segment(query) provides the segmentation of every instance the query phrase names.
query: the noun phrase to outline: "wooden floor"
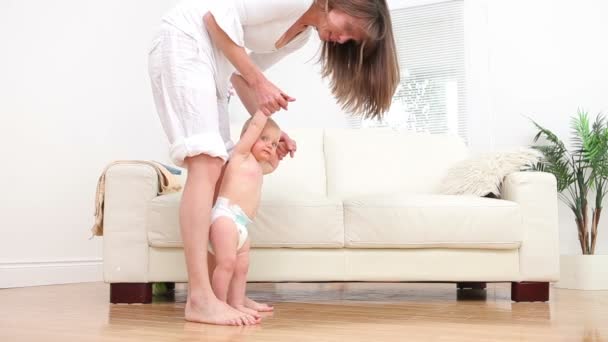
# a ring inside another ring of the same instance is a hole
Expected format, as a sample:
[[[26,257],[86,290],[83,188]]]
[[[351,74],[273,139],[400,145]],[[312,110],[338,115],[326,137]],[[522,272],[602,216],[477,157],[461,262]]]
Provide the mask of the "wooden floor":
[[[251,298],[274,303],[276,310],[272,316],[266,317],[261,325],[252,327],[222,327],[184,322],[183,317],[185,289],[179,284],[174,298],[156,298],[152,305],[109,305],[109,286],[100,282],[80,284],[49,286],[0,290],[0,342],[31,341],[228,341],[232,342],[245,341],[453,341],[608,341],[608,291],[580,291],[551,289],[551,303],[512,303],[509,299],[509,288],[507,284],[488,284],[487,291],[471,291],[458,294],[453,284],[347,283],[313,284],[250,284],[248,290]]]

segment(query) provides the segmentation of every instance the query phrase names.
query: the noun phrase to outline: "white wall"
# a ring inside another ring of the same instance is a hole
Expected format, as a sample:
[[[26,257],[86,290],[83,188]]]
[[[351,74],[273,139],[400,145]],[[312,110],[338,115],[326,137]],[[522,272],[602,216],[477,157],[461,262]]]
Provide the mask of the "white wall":
[[[570,117],[576,113],[578,107],[586,108],[592,115],[601,112],[608,113],[608,21],[608,2],[604,0],[511,0],[507,1],[489,0],[488,4],[489,84],[490,127],[491,137],[489,144],[494,150],[529,144],[535,132],[526,116],[551,129],[569,143]],[[565,254],[580,254],[574,219],[567,207],[562,205],[560,211],[561,252]],[[608,220],[605,216],[600,224],[598,253],[608,253]]]
[[[101,239],[88,240],[92,220],[94,191],[98,175],[106,163],[116,159],[151,159],[166,161],[166,142],[154,110],[147,77],[146,62],[147,47],[161,15],[175,0],[136,2],[114,0],[98,1],[59,0],[50,2],[30,0],[8,0],[0,3],[0,143],[3,159],[0,175],[4,185],[0,197],[0,286],[100,280]],[[473,103],[476,132],[475,146],[503,148],[529,143],[532,132],[522,114],[529,115],[563,135],[568,132],[568,117],[581,105],[594,112],[608,109],[606,35],[608,23],[601,13],[608,13],[607,5],[603,0],[561,1],[539,0],[467,0],[474,5],[475,25],[487,25],[487,33],[476,31],[467,41],[476,57],[472,79],[482,78],[474,91],[482,100]],[[314,40],[299,54],[290,57],[268,72],[269,78],[297,100],[286,113],[276,116],[283,127],[340,127],[346,124],[324,82],[319,80],[315,56],[317,46]],[[574,230],[566,210],[562,210],[562,252],[578,252]],[[233,101],[232,123],[239,124],[246,115],[238,101]],[[603,227],[600,251],[608,251],[608,227]]]
[[[94,1],[62,0],[52,1],[11,0],[0,2],[0,140],[3,164],[0,172],[3,185],[0,194],[0,287],[101,279],[101,239],[88,240],[92,223],[94,193],[97,179],[105,164],[116,159],[147,159],[166,160],[166,147],[164,137],[153,107],[147,75],[146,54],[148,45],[162,12],[171,5],[172,1],[151,1],[143,2],[114,0]]]
[[[280,126],[288,132],[290,127],[347,127],[346,119],[330,92],[328,84],[320,78],[320,66],[317,62],[320,51],[320,41],[314,30],[310,41],[302,49],[286,58],[266,72],[266,76],[279,88],[291,96],[296,98],[295,102],[289,104],[289,110],[279,112],[273,116]],[[249,115],[236,97],[235,101],[231,101],[231,124],[240,125]]]

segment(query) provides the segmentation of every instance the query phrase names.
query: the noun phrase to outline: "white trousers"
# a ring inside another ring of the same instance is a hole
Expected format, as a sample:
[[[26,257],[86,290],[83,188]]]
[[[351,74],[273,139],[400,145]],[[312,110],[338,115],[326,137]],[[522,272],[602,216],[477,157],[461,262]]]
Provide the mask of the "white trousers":
[[[197,40],[165,22],[161,27],[159,35],[153,43],[149,55],[149,72],[156,108],[163,128],[171,144],[170,153],[171,158],[176,165],[183,166],[185,158],[203,154],[221,158],[226,162],[234,143],[231,141],[227,98],[219,95],[216,78],[220,77],[222,82],[228,82],[228,77],[217,74],[214,49],[209,38]]]

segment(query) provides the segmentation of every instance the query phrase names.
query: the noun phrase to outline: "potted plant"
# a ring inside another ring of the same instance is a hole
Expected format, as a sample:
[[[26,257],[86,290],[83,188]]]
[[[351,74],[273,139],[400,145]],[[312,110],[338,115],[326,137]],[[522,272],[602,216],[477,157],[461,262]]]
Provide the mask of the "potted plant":
[[[592,124],[587,113],[579,110],[571,122],[572,133],[571,140],[571,150],[567,149],[564,143],[553,132],[532,121],[539,131],[534,138],[534,148],[540,151],[544,157],[534,168],[539,171],[549,172],[555,175],[560,199],[571,209],[574,216],[582,255],[562,255],[560,259],[561,278],[556,287],[591,290],[596,289],[608,289],[608,255],[595,255],[598,232],[598,227],[601,217],[603,200],[608,192],[608,125],[604,116],[599,114]],[[591,209],[591,218],[588,214]]]

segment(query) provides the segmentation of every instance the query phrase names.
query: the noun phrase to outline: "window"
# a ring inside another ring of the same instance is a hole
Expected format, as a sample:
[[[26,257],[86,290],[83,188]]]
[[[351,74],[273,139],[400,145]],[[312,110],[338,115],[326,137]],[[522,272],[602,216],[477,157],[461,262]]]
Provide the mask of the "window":
[[[467,126],[464,33],[464,7],[463,0],[457,1],[445,1],[422,5],[392,9],[393,26],[401,72],[401,82],[394,96],[392,108],[381,123],[375,120],[352,120],[348,123],[353,127],[390,127],[418,132],[441,133],[455,133],[467,141]]]

